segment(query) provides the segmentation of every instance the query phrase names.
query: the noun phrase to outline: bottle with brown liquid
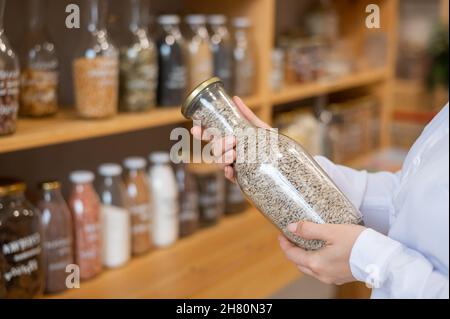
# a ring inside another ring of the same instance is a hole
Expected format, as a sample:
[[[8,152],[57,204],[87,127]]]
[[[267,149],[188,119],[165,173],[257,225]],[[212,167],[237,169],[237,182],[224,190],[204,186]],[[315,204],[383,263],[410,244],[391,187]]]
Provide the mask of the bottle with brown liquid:
[[[149,185],[148,184],[148,178],[145,170],[146,166],[146,159],[139,157],[129,157],[124,160],[124,166],[126,169],[124,180],[128,198],[129,208],[131,215],[131,228],[132,250],[132,255],[139,255],[144,253],[151,249],[152,245],[152,235],[151,231],[152,223],[152,209]]]
[[[41,210],[44,239],[44,264],[46,275],[45,293],[55,293],[60,292],[66,289],[66,280],[68,273],[66,273],[66,267],[74,262],[73,257],[73,231],[72,218],[68,207],[62,196],[60,183],[57,181],[51,181],[47,182],[43,182],[39,184],[40,195],[36,206]]]
[[[75,262],[80,268],[80,280],[86,280],[92,278],[102,271],[101,238],[101,207],[99,198],[93,187],[92,183],[94,179],[94,174],[89,171],[76,171],[71,173],[70,179],[73,184],[72,191],[69,200],[69,206],[72,212],[75,237]]]

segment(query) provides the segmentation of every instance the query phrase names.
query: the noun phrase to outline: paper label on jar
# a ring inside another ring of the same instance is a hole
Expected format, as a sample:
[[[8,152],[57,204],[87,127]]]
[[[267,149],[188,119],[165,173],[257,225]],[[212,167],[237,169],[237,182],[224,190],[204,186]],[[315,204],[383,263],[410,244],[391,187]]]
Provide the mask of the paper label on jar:
[[[178,206],[176,198],[158,198],[154,203],[153,231],[153,235],[155,242],[160,242],[164,241],[175,240],[177,236],[178,230],[178,222],[177,218],[178,212]]]
[[[166,87],[171,90],[178,90],[183,89],[186,87],[187,79],[187,71],[185,67],[180,65],[177,65],[172,67],[168,75],[166,83]]]
[[[80,258],[83,259],[96,259],[99,254],[98,248],[99,248],[98,244],[100,241],[100,223],[88,223],[82,227],[83,237],[79,239],[83,242],[80,246],[81,246],[79,250]]]
[[[3,118],[0,118],[0,135],[2,130],[3,121],[15,121],[16,114],[18,110],[19,78],[19,72],[15,71],[0,71],[0,116]]]
[[[47,257],[49,261],[48,268],[49,271],[53,271],[64,270],[70,260],[71,256],[70,257],[71,252],[72,242],[71,238],[65,237],[66,238],[61,238],[50,241],[45,242],[44,246],[46,251]]]
[[[151,205],[147,204],[140,204],[142,205],[131,206],[130,210],[132,217],[132,225],[131,229],[133,235],[143,234],[148,233],[151,228],[152,219],[151,216],[152,216]]]
[[[1,248],[3,256],[10,262],[7,264],[14,265],[4,271],[3,277],[7,282],[11,281],[15,277],[25,275],[29,275],[39,269],[39,263],[37,258],[34,258],[41,254],[41,237],[39,233],[34,233],[29,236],[25,237],[3,244]]]

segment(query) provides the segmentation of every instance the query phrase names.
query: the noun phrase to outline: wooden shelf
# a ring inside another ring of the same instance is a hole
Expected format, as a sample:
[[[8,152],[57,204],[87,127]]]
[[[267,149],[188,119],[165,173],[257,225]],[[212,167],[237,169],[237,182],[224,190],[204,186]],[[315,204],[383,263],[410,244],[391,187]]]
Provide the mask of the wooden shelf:
[[[311,97],[345,90],[372,84],[385,80],[388,75],[387,71],[384,69],[376,69],[378,70],[373,70],[361,72],[345,76],[334,80],[319,82],[304,84],[300,84],[287,87],[278,92],[273,92],[271,101],[274,105],[287,103]]]
[[[166,108],[157,108],[148,112],[128,114],[122,113],[110,119],[96,120],[87,120],[78,118],[73,110],[61,110],[56,117],[37,119],[19,119],[16,133],[10,136],[0,137],[0,154],[3,153],[39,147],[74,141],[123,133],[165,125],[181,123],[186,121],[182,115],[179,107],[168,107]],[[259,107],[260,102],[258,97],[252,97],[244,100],[250,107],[255,108]]]
[[[279,247],[277,238],[278,230],[253,208],[240,215],[227,217],[216,226],[200,231],[169,248],[154,251],[145,256],[133,259],[129,264],[120,269],[105,271],[93,280],[81,283],[81,288],[68,291],[50,298],[263,298],[268,297],[301,276],[297,269],[285,259]]]

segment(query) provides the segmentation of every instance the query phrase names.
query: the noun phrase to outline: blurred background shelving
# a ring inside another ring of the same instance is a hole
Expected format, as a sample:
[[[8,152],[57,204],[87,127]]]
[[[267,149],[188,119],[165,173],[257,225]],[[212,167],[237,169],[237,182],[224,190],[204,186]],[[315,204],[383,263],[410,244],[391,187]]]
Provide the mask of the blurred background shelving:
[[[409,70],[408,65],[426,65],[430,58],[427,45],[434,33],[435,21],[441,21],[448,34],[448,1],[392,0],[348,0],[332,1],[339,20],[339,37],[345,40],[344,52],[351,53],[352,70],[338,76],[326,77],[307,82],[285,83],[278,91],[271,88],[272,53],[284,36],[295,34],[314,0],[233,0],[220,2],[203,0],[151,0],[151,12],[156,15],[163,13],[222,13],[228,16],[248,16],[253,23],[252,32],[257,54],[257,85],[255,95],[244,100],[264,121],[276,125],[284,125],[285,132],[305,144],[312,145],[313,153],[325,154],[337,162],[363,169],[399,170],[405,151],[430,119],[448,101],[448,88],[440,84],[428,89],[424,84],[430,70]],[[276,238],[277,230],[251,209],[242,215],[233,217],[178,243],[174,246],[136,259],[122,269],[108,271],[89,282],[83,283],[81,288],[54,297],[82,298],[97,297],[101,298],[166,297],[211,298],[219,297],[252,298],[275,296],[279,290],[297,280],[301,283],[304,278],[281,255]],[[39,180],[55,177],[67,185],[67,172],[76,167],[93,169],[103,162],[119,162],[129,154],[145,156],[153,150],[169,150],[173,142],[168,138],[172,128],[186,124],[178,107],[157,108],[146,113],[122,114],[110,119],[95,121],[79,120],[69,106],[63,109],[56,117],[44,119],[19,119],[16,135],[0,138],[0,175],[12,175],[22,177],[33,186]],[[76,38],[78,32],[52,28],[52,35],[60,50],[60,59],[70,61],[75,41],[67,41],[68,36]],[[6,28],[13,44],[19,43],[21,30],[16,18],[25,2],[20,0],[8,3],[10,13],[6,18]],[[69,63],[61,65],[61,105],[73,105],[72,81]],[[381,9],[381,29],[367,29],[365,25],[365,7],[370,3],[376,3]],[[335,290],[338,297],[368,297],[368,290],[362,285],[348,285]],[[64,8],[70,1],[53,1],[49,7],[50,25],[62,23]],[[407,43],[414,37],[405,30],[420,18],[422,28],[412,33],[422,32],[424,40],[420,43]],[[373,44],[383,57],[377,66],[368,57]],[[111,1],[113,11],[121,11],[120,1]],[[304,132],[292,131],[297,123],[302,123]],[[414,45],[414,55],[404,51],[409,45]],[[313,141],[305,139],[313,135],[320,137]]]

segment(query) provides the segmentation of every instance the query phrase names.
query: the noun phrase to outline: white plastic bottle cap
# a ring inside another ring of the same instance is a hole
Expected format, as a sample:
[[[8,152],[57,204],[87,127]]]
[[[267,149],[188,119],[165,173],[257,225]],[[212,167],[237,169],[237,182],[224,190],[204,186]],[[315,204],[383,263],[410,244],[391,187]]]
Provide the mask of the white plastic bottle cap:
[[[149,160],[154,164],[166,164],[170,162],[170,157],[169,153],[165,152],[154,152],[149,155]]]
[[[251,26],[251,23],[249,18],[245,17],[238,17],[234,18],[232,23],[234,27],[239,28],[247,28]]]
[[[94,175],[91,171],[83,170],[77,170],[79,171],[75,171],[71,172],[69,178],[71,182],[75,184],[79,184],[92,183],[94,179],[95,176]]]
[[[98,173],[102,176],[117,176],[121,174],[122,172],[122,168],[120,165],[113,163],[107,163],[99,166],[98,171]]]
[[[125,159],[123,163],[126,168],[132,170],[142,169],[145,168],[146,164],[146,162],[145,158],[141,157],[129,157]]]
[[[194,24],[196,25],[201,24],[205,24],[206,22],[206,17],[203,15],[197,14],[193,14],[191,15],[187,15],[185,18],[185,22],[189,24]]]
[[[209,15],[207,19],[208,23],[211,25],[219,25],[226,24],[227,20],[226,16],[221,14],[217,14],[213,15]]]
[[[177,15],[162,15],[158,17],[158,23],[162,25],[179,24],[180,22],[180,17]]]

